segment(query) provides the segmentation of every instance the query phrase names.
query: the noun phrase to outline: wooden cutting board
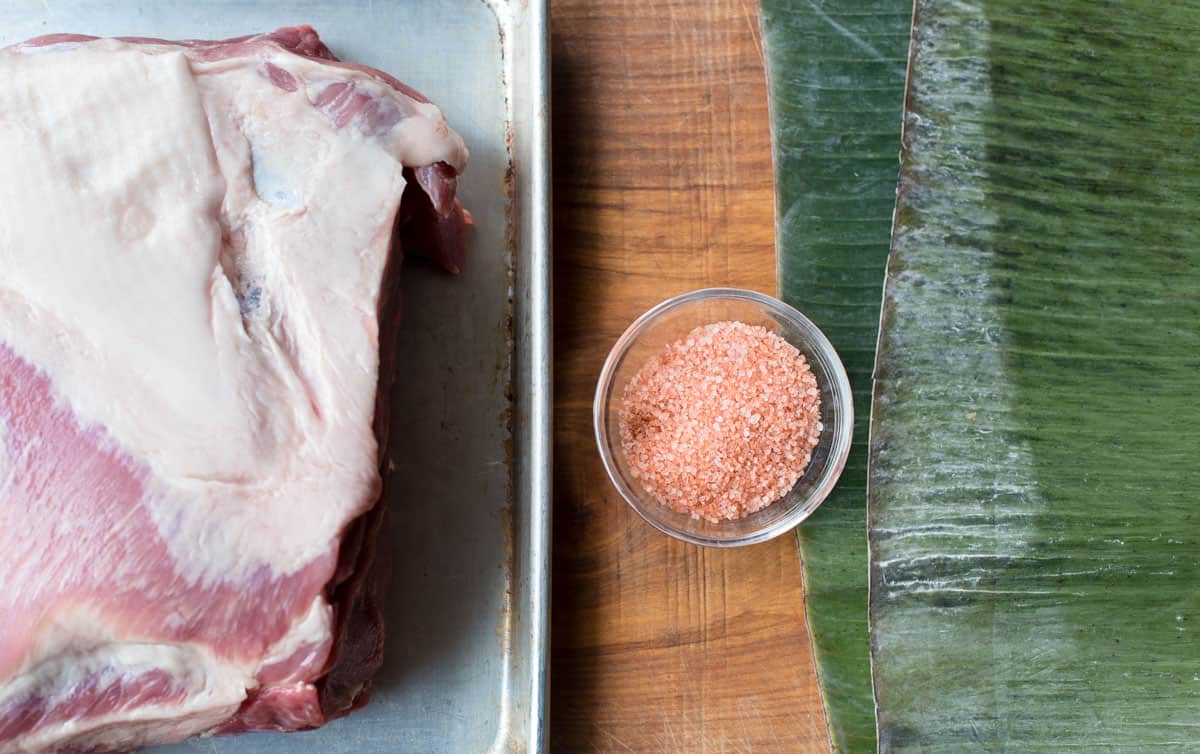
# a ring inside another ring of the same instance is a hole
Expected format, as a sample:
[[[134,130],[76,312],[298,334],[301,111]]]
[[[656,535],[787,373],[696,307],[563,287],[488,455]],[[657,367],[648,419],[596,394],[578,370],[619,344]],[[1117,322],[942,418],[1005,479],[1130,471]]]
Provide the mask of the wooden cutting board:
[[[552,0],[554,142],[556,439],[551,737],[553,752],[827,752],[829,747],[803,611],[800,565],[794,536],[735,551],[706,549],[672,541],[640,520],[611,487],[599,462],[592,434],[591,408],[596,379],[609,348],[632,319],[664,298],[695,288],[730,285],[775,293],[774,218],[769,123],[759,25],[755,0]]]

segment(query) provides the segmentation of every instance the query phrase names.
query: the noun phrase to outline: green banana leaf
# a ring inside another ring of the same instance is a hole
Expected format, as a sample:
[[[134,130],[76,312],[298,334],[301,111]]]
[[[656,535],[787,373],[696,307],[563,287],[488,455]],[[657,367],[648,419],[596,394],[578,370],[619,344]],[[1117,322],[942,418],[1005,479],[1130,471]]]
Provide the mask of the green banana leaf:
[[[1200,105],[1200,1],[918,0],[899,196],[886,288],[873,409],[869,504],[873,662],[882,750],[931,752],[1200,751]]]
[[[762,0],[761,7],[772,114],[777,195],[777,244],[781,297],[811,317],[828,335],[843,358],[855,391],[857,420],[854,448],[837,490],[799,531],[808,619],[833,747],[842,753],[875,751],[875,717],[871,686],[867,613],[866,446],[871,383],[884,272],[888,252],[897,174],[905,71],[912,10],[912,0]]]

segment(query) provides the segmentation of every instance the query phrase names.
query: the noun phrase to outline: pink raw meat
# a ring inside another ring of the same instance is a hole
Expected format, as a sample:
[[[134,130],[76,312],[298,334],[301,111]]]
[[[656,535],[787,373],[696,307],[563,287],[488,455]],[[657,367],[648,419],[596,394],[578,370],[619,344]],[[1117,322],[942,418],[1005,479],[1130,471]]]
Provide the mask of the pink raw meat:
[[[313,728],[366,703],[383,651],[378,597],[388,555],[374,547],[383,517],[381,461],[388,431],[384,401],[398,364],[390,339],[398,314],[395,281],[400,251],[430,256],[450,271],[462,265],[469,216],[456,199],[456,178],[466,166],[467,150],[430,101],[385,73],[338,61],[307,26],[219,42],[48,36],[0,51],[0,148],[7,157],[0,183],[0,476],[0,752],[115,752],[212,733]]]

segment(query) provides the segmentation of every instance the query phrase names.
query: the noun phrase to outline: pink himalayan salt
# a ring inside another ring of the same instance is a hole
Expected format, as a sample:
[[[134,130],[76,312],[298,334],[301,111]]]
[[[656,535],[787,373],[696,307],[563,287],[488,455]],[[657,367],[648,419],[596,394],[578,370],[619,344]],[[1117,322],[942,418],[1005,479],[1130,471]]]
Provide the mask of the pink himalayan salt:
[[[797,482],[808,465],[821,433],[819,387],[803,355],[794,347],[767,329],[738,322],[719,322],[697,328],[647,362],[625,388],[619,416],[621,443],[634,477],[660,503],[676,511],[716,522],[741,518],[763,508],[784,496]]]

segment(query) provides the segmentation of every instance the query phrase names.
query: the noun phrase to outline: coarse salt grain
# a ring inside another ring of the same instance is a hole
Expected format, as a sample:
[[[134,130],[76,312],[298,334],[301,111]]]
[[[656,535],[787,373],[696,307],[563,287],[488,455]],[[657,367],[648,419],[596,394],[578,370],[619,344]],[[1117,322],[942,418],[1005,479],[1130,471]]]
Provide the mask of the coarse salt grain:
[[[632,474],[655,499],[673,510],[716,522],[740,518],[763,508],[784,496],[804,473],[821,433],[819,387],[802,353],[768,329],[739,322],[720,322],[698,327],[648,361],[625,387],[619,418],[621,443]]]

